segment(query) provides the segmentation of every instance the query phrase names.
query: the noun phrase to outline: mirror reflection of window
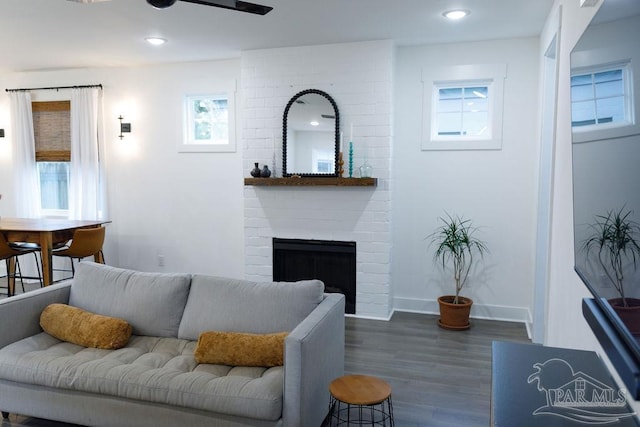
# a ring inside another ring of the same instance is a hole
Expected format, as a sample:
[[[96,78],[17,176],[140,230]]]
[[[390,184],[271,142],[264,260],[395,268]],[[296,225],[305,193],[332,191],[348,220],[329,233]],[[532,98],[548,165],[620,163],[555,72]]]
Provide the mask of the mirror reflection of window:
[[[587,70],[571,75],[572,128],[585,127],[593,127],[607,124],[612,125],[624,125],[629,123],[629,99],[633,96],[629,82],[630,67],[626,64],[622,66],[608,67],[595,71]]]
[[[316,173],[331,173],[331,162],[327,159],[321,159],[323,160],[318,160],[316,164]]]

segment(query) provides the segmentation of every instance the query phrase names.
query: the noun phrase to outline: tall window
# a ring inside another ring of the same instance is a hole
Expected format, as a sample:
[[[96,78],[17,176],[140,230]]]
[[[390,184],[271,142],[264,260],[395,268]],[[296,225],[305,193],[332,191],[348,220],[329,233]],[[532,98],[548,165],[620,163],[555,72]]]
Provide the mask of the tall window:
[[[608,126],[619,126],[631,124],[630,113],[630,87],[628,83],[630,71],[628,64],[627,65],[595,70],[584,71],[571,77],[572,124],[573,129],[581,128],[588,130]]]
[[[45,215],[67,215],[69,206],[68,201],[70,149],[71,142],[70,131],[70,101],[52,101],[48,102],[32,102],[34,133],[37,165],[41,191],[41,213]]]

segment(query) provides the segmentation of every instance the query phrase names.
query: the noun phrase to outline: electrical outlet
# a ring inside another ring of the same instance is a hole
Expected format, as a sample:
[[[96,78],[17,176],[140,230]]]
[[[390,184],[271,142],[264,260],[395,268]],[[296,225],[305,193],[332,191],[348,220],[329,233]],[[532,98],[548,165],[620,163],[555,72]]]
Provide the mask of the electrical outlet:
[[[161,254],[160,254],[157,256],[158,260],[158,266],[160,267],[164,267],[165,265],[165,256]]]

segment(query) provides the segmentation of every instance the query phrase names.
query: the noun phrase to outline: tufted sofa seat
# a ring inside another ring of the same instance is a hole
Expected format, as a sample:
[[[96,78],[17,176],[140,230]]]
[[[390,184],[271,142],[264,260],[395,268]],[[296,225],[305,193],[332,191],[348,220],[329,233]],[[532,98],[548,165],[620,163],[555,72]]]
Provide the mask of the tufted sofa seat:
[[[105,394],[126,398],[212,411],[224,414],[276,421],[281,417],[282,407],[283,367],[236,367],[195,363],[193,356],[196,342],[181,339],[133,336],[127,347],[117,350],[106,350],[84,347],[60,341],[45,333],[41,333],[30,338],[10,345],[0,353],[0,377],[17,382],[94,393]]]
[[[319,426],[326,414],[328,401],[328,384],[344,371],[344,295],[323,293],[324,285],[316,280],[287,283],[269,282],[263,283],[200,275],[145,273],[85,262],[78,266],[74,280],[0,301],[0,324],[4,325],[0,339],[0,410],[78,424],[104,426],[134,425],[139,426]],[[133,334],[125,347],[115,350],[88,348],[59,340],[42,331],[38,322],[41,311],[50,303],[65,303],[95,313],[125,319],[133,327]],[[272,368],[198,364],[193,356],[199,334],[209,330],[260,334],[286,331],[284,366]]]

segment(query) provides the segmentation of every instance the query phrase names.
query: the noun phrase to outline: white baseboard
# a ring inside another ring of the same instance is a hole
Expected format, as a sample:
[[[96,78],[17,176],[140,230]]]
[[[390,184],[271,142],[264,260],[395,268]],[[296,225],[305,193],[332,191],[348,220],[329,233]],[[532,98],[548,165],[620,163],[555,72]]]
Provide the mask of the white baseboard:
[[[374,320],[389,321],[391,318],[393,314],[393,312],[386,317],[382,316],[363,315],[355,314],[345,314],[345,317],[351,317],[361,319]]]
[[[519,307],[503,306],[479,304],[474,302],[471,311],[471,318],[524,323],[529,337],[531,339],[532,321],[530,310],[525,307]],[[439,308],[437,300],[428,300],[405,298],[396,297],[393,299],[394,305],[394,311],[413,312],[427,314],[439,314]]]

